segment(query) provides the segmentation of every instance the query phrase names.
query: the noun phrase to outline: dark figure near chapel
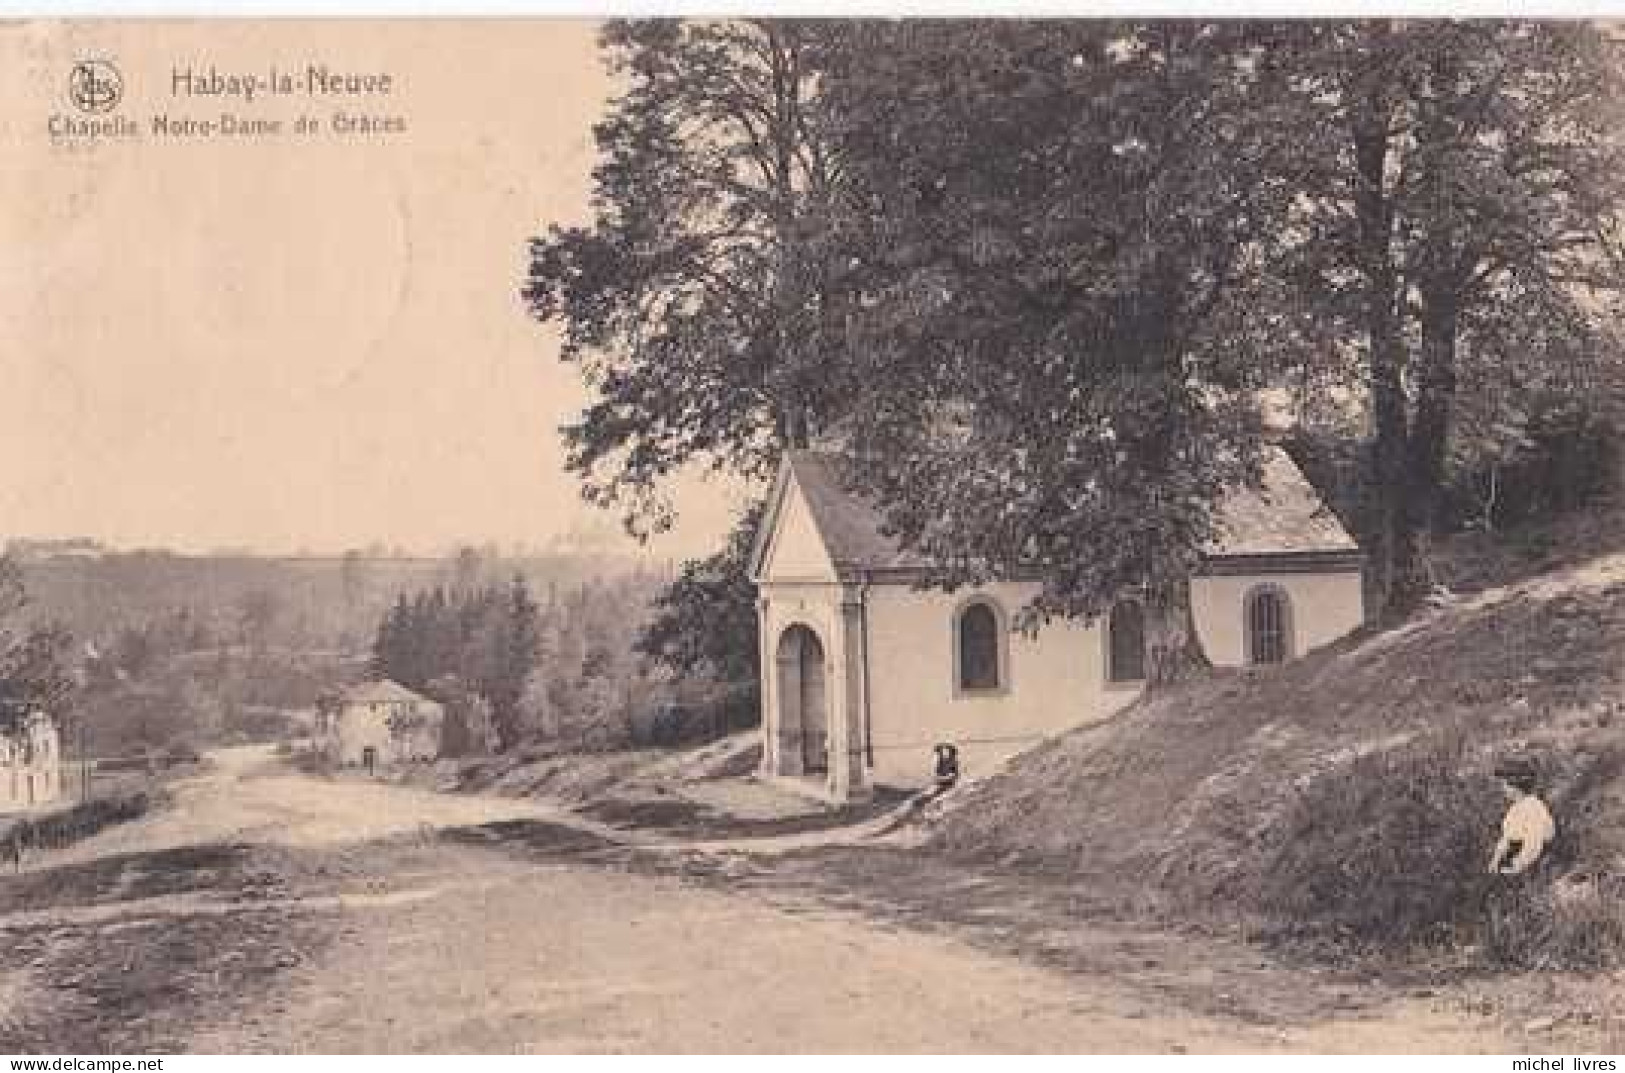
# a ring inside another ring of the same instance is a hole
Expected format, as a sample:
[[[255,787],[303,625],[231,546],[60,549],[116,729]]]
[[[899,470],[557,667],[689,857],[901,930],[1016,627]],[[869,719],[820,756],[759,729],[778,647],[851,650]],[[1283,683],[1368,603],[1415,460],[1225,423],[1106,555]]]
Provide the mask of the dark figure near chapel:
[[[14,872],[21,873],[26,849],[24,825],[20,820],[9,825],[0,835],[0,858],[11,865]]]
[[[944,792],[953,786],[959,777],[960,771],[957,747],[951,743],[940,743],[934,748],[935,760],[934,774],[937,793]]]

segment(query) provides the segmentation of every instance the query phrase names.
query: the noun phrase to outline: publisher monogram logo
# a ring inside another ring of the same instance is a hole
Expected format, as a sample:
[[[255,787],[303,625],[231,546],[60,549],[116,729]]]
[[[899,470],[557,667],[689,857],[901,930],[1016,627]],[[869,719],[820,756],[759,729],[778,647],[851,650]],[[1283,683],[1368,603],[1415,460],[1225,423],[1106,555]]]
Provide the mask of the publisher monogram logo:
[[[82,112],[93,114],[105,113],[115,108],[122,96],[123,85],[120,73],[111,63],[101,60],[81,60],[74,65],[69,75],[68,92],[70,101]]]

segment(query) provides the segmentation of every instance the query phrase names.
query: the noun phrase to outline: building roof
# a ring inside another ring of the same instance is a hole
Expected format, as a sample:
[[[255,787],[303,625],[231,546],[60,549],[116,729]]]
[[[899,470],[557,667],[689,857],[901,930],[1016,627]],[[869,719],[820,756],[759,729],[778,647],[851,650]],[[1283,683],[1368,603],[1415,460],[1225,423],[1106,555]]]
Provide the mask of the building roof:
[[[872,502],[844,488],[839,471],[839,455],[804,450],[788,452],[783,469],[799,487],[837,572],[849,569],[875,569],[921,567],[929,564],[925,558],[902,549],[895,540],[883,533],[880,513]],[[770,505],[770,514],[777,514],[777,494]]]
[[[1265,447],[1260,486],[1233,489],[1216,511],[1220,538],[1207,552],[1209,562],[1297,559],[1335,562],[1346,567],[1358,564],[1359,547],[1284,450],[1273,445]],[[792,482],[799,488],[839,577],[876,572],[920,570],[931,565],[924,557],[905,551],[883,531],[880,513],[871,501],[846,489],[839,473],[840,457],[830,453],[804,450],[787,452],[769,499],[767,512],[752,559],[752,576],[760,578],[784,497]]]
[[[1290,456],[1278,446],[1265,447],[1260,486],[1233,488],[1221,504],[1218,513],[1219,540],[1209,551],[1210,557],[1294,554],[1357,553],[1359,547],[1333,512],[1326,506]]]
[[[360,684],[345,691],[344,702],[349,704],[395,703],[410,702],[431,704],[435,702],[391,680],[383,679]]]

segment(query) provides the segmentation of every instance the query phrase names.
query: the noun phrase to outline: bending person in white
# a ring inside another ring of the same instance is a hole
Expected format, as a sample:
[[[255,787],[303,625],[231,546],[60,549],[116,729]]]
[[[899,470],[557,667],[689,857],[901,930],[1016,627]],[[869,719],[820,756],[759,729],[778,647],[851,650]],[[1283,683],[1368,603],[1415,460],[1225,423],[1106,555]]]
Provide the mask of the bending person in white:
[[[1497,773],[1503,780],[1511,803],[1503,819],[1501,835],[1491,856],[1489,871],[1493,874],[1515,875],[1524,873],[1537,862],[1556,834],[1555,820],[1545,803],[1534,793],[1536,782],[1533,764],[1513,761],[1498,768]]]

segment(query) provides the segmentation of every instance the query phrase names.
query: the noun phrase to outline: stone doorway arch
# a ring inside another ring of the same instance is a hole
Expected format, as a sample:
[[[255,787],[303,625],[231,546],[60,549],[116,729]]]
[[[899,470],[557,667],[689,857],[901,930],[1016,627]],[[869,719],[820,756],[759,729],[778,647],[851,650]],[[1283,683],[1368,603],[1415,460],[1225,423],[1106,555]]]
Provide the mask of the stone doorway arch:
[[[778,677],[780,756],[785,774],[812,774],[828,772],[828,720],[825,649],[818,637],[808,626],[797,624],[784,629],[778,642],[776,663]]]

